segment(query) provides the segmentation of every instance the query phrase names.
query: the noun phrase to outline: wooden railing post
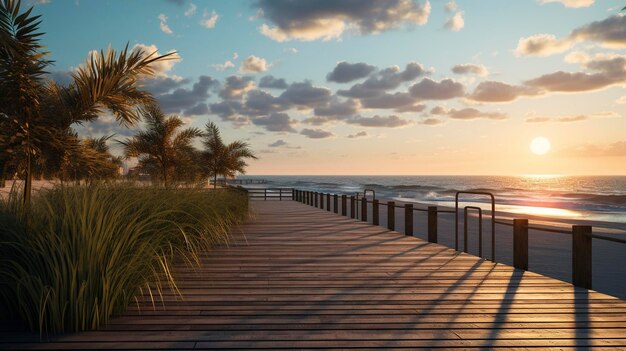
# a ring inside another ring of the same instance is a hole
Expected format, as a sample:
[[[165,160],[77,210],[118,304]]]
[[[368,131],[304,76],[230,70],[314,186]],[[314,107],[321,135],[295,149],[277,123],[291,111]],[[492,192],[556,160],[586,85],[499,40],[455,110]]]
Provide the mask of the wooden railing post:
[[[365,222],[367,222],[367,198],[363,197],[361,200],[362,203],[361,208],[361,220]]]
[[[265,187],[264,192],[264,200],[267,200],[267,190]]]
[[[435,206],[429,206],[428,209],[428,241],[432,243],[437,243],[438,241],[438,234],[437,207]]]
[[[356,203],[355,198],[352,194],[350,197],[350,215],[353,220],[356,216],[356,208],[355,208]]]
[[[291,188],[291,197],[292,201],[295,200],[295,193],[293,188]]]
[[[342,212],[341,210],[342,216],[347,216],[347,198],[345,194],[341,196],[342,202]]]
[[[329,193],[327,194],[326,205],[326,209],[327,211],[331,211],[331,194]]]
[[[572,258],[572,281],[575,286],[591,289],[592,285],[592,227],[583,225],[574,225],[572,228],[573,239]]]
[[[405,235],[408,236],[413,236],[413,205],[411,204],[405,204]]]
[[[528,219],[513,219],[513,252],[514,256],[513,260],[514,264],[514,267],[519,269],[528,270]]]
[[[393,230],[395,230],[395,202],[390,200],[387,204],[387,225],[388,229]]]
[[[320,199],[319,208],[322,209],[324,208],[324,193],[322,193],[324,192],[320,193]]]
[[[338,213],[338,195],[336,194],[334,194],[333,197],[334,213]]]
[[[307,191],[307,205],[311,205],[312,203],[312,193],[311,191]]]
[[[319,196],[318,192],[315,192],[314,195],[314,205],[317,209],[318,205],[318,196]]]
[[[279,201],[282,201],[282,193],[283,189],[281,187],[279,190]]]
[[[379,204],[378,200],[374,200],[372,201],[373,215],[373,225],[379,225]]]

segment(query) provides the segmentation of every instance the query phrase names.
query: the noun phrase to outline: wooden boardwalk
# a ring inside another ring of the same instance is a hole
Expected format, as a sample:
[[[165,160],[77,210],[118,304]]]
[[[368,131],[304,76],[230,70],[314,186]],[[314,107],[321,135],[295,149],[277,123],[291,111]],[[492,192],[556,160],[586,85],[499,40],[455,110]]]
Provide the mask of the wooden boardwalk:
[[[148,299],[130,309],[125,315],[114,319],[105,330],[60,336],[45,343],[34,342],[32,337],[5,333],[1,335],[0,348],[151,349],[318,349],[450,348],[467,349],[512,348],[586,349],[592,347],[608,349],[626,349],[626,302],[603,294],[578,288],[560,281],[487,261],[443,247],[291,201],[257,201],[252,204],[257,216],[234,232],[234,244],[211,252],[198,272],[180,267],[178,271],[185,301],[177,301],[174,295],[166,295],[166,304],[154,311]]]

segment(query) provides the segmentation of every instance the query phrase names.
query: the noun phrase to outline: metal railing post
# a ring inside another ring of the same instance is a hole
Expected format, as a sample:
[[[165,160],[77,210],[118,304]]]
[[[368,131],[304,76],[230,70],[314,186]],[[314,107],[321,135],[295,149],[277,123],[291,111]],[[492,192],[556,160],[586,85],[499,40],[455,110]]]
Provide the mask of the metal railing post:
[[[393,230],[395,230],[395,202],[390,200],[387,204],[387,225],[388,229]]]
[[[350,197],[350,215],[353,220],[356,216],[356,210],[355,205],[356,203],[355,198],[352,194]]]
[[[584,225],[574,225],[572,228],[573,245],[572,250],[572,277],[573,285],[584,288],[591,289],[592,287],[592,227]]]
[[[362,203],[361,208],[361,220],[365,222],[367,222],[367,198],[365,197],[364,196],[361,200]]]
[[[411,204],[405,204],[405,217],[404,215],[405,221],[405,235],[408,236],[413,236],[413,205]]]
[[[513,247],[514,259],[513,257],[514,267],[523,270],[528,270],[528,219],[513,219]]]
[[[372,209],[373,215],[373,225],[379,225],[379,204],[378,200],[372,200],[372,205],[373,211]]]
[[[435,206],[429,206],[428,209],[428,241],[432,243],[437,243],[438,241],[438,228],[437,207]]]

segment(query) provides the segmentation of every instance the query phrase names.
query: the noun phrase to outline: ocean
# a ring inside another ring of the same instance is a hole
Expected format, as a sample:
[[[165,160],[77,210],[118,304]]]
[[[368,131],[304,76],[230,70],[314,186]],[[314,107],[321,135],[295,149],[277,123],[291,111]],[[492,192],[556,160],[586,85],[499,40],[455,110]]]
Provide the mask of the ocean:
[[[559,176],[555,175],[527,176],[268,176],[256,175],[254,176],[242,176],[238,178],[264,179],[268,183],[259,185],[246,185],[250,187],[284,187],[330,193],[349,194],[362,194],[365,189],[375,190],[377,198],[454,207],[456,191],[478,191],[494,193],[496,201],[496,211],[537,216],[555,219],[566,219],[608,222],[622,224],[626,231],[626,176]],[[460,195],[464,205],[472,204],[488,209],[488,198],[468,195]]]

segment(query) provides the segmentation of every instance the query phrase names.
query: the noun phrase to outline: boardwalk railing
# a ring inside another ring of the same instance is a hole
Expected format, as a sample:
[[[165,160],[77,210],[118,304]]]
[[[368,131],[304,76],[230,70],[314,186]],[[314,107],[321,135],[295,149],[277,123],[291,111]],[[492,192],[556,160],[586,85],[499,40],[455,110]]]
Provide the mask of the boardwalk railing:
[[[348,198],[350,203],[350,217],[356,219],[367,222],[371,203],[372,225],[380,225],[380,206],[387,206],[387,228],[395,231],[395,215],[396,209],[403,209],[404,217],[404,233],[408,236],[413,236],[413,224],[414,212],[423,212],[427,214],[427,241],[434,243],[438,243],[438,214],[455,214],[455,248],[458,252],[458,232],[459,194],[486,195],[491,198],[491,261],[495,262],[495,224],[513,227],[513,264],[516,269],[528,270],[528,231],[533,230],[568,235],[572,235],[572,281],[575,286],[583,287],[588,289],[592,289],[592,239],[603,240],[626,244],[624,239],[594,234],[591,226],[581,225],[573,225],[571,230],[529,225],[529,219],[513,219],[511,222],[495,218],[495,199],[492,193],[478,192],[459,192],[456,196],[455,210],[448,210],[440,209],[436,206],[429,206],[425,208],[416,207],[412,204],[396,205],[394,201],[380,202],[375,197],[370,200],[365,196],[367,191],[363,193],[363,197],[358,200],[358,195],[334,194],[293,189],[293,200],[312,206],[339,214],[340,209],[343,216],[348,216],[347,207]],[[479,238],[479,256],[482,257],[482,217],[483,211],[480,207],[472,206],[464,206],[464,252],[468,252],[468,211],[474,211],[478,212]],[[338,205],[341,197],[341,206]]]
[[[294,195],[294,188],[248,188],[244,190],[246,190],[250,199],[257,200],[280,200],[278,201],[287,200],[295,200]]]

